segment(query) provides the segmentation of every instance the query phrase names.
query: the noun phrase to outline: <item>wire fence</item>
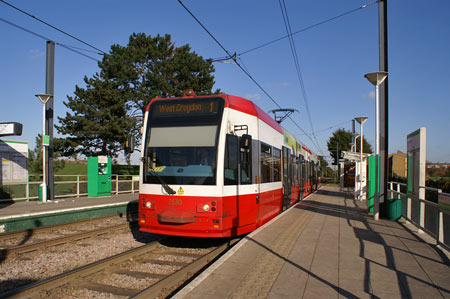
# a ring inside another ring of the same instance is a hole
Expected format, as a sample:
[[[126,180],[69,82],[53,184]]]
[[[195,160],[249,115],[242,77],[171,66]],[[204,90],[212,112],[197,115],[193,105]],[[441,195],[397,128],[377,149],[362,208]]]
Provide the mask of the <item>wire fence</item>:
[[[27,183],[10,183],[0,185],[0,203],[10,201],[24,201],[39,200],[39,187],[42,183],[42,175],[30,175]],[[54,177],[55,193],[54,198],[76,198],[88,196],[88,190],[87,175],[55,175]],[[111,177],[111,194],[132,193],[139,192],[139,175],[121,175],[113,174]]]

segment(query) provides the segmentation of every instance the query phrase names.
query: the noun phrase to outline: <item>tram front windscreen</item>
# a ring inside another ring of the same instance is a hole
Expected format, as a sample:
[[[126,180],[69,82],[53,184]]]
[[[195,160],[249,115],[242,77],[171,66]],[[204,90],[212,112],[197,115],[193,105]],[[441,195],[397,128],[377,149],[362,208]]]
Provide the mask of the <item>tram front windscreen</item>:
[[[144,165],[143,170],[144,183],[157,184],[202,185],[216,185],[217,150],[218,136],[224,106],[222,98],[207,98],[209,99],[169,100],[157,101],[150,106],[149,116],[145,139]]]

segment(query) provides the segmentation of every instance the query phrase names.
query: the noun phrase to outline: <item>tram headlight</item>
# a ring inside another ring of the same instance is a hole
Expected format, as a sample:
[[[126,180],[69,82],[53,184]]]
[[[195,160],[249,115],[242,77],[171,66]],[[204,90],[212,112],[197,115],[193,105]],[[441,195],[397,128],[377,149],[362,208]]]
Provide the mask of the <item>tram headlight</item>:
[[[203,206],[203,210],[206,212],[208,212],[210,210],[210,206],[208,204],[204,204]]]
[[[145,204],[146,208],[150,208],[148,209],[152,208],[152,205],[150,201],[147,201]]]

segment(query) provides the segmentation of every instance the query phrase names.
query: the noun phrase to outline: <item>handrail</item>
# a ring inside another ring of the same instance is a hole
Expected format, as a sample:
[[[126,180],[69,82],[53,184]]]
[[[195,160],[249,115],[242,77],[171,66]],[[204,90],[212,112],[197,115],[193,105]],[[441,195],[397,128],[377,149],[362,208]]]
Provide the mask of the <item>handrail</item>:
[[[390,189],[387,191],[390,192],[391,196],[396,195],[398,199],[406,198],[406,215],[401,214],[405,219],[413,224],[419,228],[419,232],[426,231],[430,235],[436,240],[436,244],[440,245],[444,247],[448,250],[450,250],[450,245],[448,244],[449,240],[444,240],[444,214],[450,216],[450,211],[445,210],[441,209],[439,203],[432,202],[428,200],[419,198],[417,195],[400,192],[399,186],[407,186],[407,184],[391,181],[389,183]],[[432,232],[425,227],[426,205],[437,209],[438,213],[438,217],[436,227],[436,234]],[[418,206],[419,224],[412,219],[411,212],[412,207],[411,202],[413,200],[417,201],[421,204]],[[422,186],[418,187],[429,191],[438,192],[438,196],[442,194],[446,196],[450,197],[450,194],[442,192],[442,189],[430,187]],[[397,184],[397,190],[393,190],[393,184]],[[446,241],[448,243],[443,243]]]

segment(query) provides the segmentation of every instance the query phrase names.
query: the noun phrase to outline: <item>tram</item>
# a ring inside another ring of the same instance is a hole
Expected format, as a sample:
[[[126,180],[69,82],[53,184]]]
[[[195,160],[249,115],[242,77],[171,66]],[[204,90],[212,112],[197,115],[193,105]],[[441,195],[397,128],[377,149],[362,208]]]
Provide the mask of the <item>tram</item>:
[[[139,207],[139,220],[140,231],[159,234],[198,237],[227,237],[240,235],[251,232],[268,221],[318,188],[318,157],[278,123],[251,101],[237,96],[223,94],[200,96],[186,95],[179,98],[156,98],[151,100],[145,113],[141,156]]]

